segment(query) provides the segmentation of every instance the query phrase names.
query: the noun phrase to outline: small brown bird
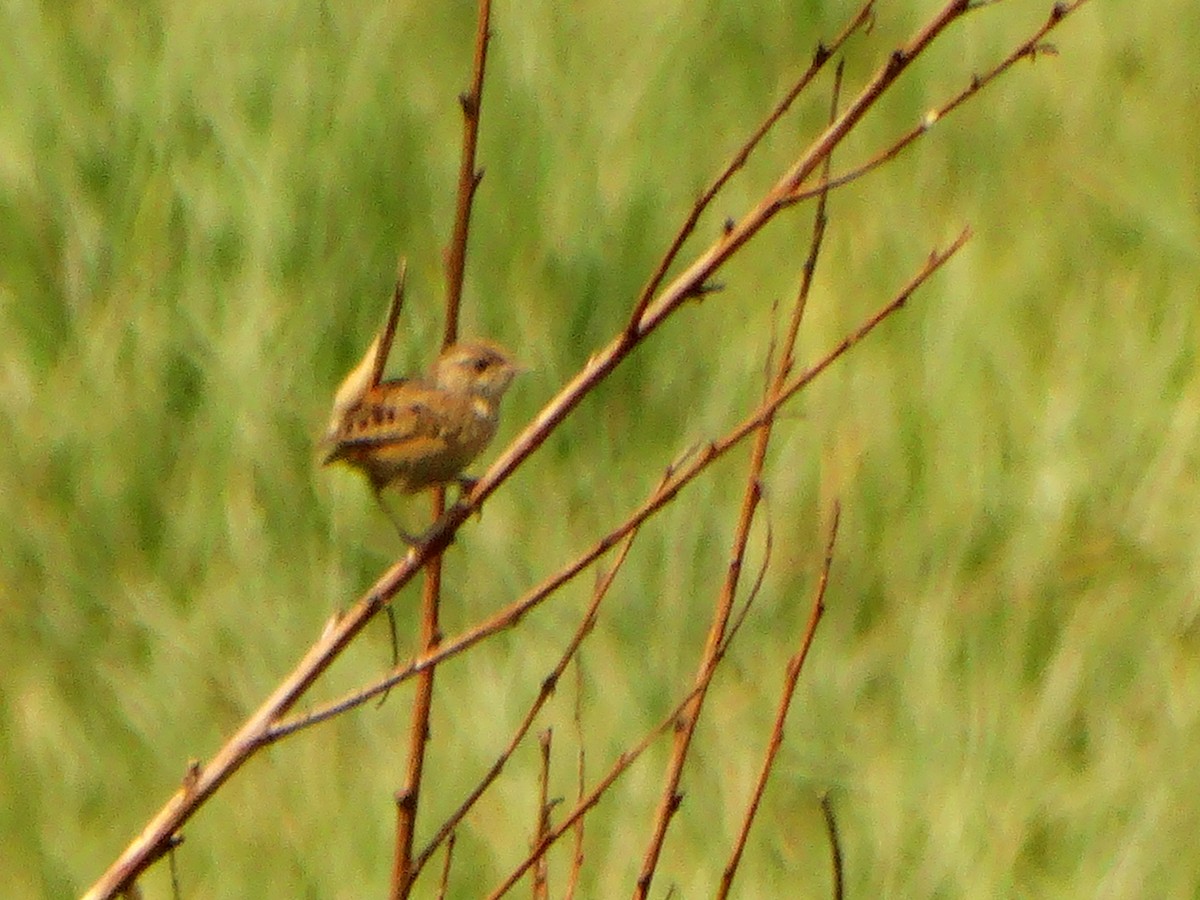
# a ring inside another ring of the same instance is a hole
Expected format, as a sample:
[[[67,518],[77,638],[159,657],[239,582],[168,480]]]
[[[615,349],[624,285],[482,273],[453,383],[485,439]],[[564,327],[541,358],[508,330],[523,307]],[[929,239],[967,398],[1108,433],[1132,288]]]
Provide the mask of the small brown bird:
[[[442,353],[429,376],[383,381],[355,396],[340,409],[335,400],[335,418],[326,437],[325,465],[341,461],[365,473],[377,497],[386,487],[395,486],[407,494],[455,480],[464,481],[460,473],[488,446],[497,431],[499,403],[518,371],[509,354],[497,345],[483,340],[453,344]]]

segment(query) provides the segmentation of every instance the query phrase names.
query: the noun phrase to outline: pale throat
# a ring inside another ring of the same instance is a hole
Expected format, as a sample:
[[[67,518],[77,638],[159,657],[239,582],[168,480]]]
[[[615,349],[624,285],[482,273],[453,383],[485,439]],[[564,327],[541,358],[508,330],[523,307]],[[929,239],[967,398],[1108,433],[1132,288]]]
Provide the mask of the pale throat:
[[[489,401],[484,398],[476,396],[472,398],[471,405],[472,410],[476,417],[482,419],[490,419],[494,414],[493,406]]]

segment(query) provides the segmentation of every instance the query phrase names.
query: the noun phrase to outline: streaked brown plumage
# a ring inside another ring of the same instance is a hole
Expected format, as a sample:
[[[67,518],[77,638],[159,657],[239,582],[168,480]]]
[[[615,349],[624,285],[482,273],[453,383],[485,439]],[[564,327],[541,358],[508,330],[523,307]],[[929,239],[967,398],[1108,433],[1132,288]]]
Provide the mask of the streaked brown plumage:
[[[342,461],[364,472],[376,494],[393,485],[408,494],[454,480],[491,442],[497,430],[499,403],[518,370],[506,350],[488,341],[459,342],[443,351],[428,377],[384,381],[369,389],[342,413],[336,428],[328,435],[324,464]]]

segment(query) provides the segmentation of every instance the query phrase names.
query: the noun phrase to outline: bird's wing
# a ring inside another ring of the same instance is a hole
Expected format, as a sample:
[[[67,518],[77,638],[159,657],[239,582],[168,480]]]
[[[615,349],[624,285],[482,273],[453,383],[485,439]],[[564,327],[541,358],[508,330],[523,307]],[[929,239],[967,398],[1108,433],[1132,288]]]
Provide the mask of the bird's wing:
[[[379,386],[386,389],[369,393],[362,401],[345,415],[341,427],[331,441],[331,449],[325,462],[331,462],[359,450],[390,446],[411,446],[414,451],[421,447],[428,448],[430,442],[438,442],[444,439],[444,417],[437,414],[431,396],[434,391],[415,381],[405,382],[391,381]],[[403,383],[407,389],[401,392],[390,390]]]

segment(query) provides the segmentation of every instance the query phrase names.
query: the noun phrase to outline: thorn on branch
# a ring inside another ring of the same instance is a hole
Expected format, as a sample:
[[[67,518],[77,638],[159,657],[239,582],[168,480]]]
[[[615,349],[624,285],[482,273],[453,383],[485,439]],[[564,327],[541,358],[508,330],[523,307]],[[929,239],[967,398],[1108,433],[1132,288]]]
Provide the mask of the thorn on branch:
[[[728,236],[734,229],[736,224],[733,218],[727,217],[724,221],[722,227],[723,235]]]
[[[723,283],[706,281],[694,287],[690,292],[690,296],[695,299],[702,299],[710,294],[719,292],[723,290],[725,286]]]
[[[551,673],[542,681],[542,689],[547,695],[555,692],[559,678],[557,673]]]
[[[410,790],[402,790],[395,793],[395,802],[398,809],[411,813],[415,808],[415,793]]]
[[[479,108],[479,98],[470,92],[465,91],[459,95],[459,103],[464,115],[469,118],[473,118],[478,114]]]
[[[813,65],[818,66],[823,65],[825,61],[827,61],[831,53],[822,41],[816,48],[813,57]]]
[[[481,167],[473,173],[471,189],[472,195],[477,190],[485,175],[485,167]]]
[[[1066,16],[1069,10],[1067,4],[1060,2],[1056,2],[1052,8],[1049,20],[1051,24],[1056,24]]]
[[[677,791],[672,795],[669,806],[669,815],[673,815],[677,812],[683,801],[685,793]]]
[[[190,793],[195,789],[200,777],[200,762],[196,759],[191,759],[188,763],[181,785],[184,793]]]
[[[1040,55],[1056,57],[1060,54],[1056,45],[1048,42],[1043,42],[1030,46],[1028,55],[1032,63]]]

